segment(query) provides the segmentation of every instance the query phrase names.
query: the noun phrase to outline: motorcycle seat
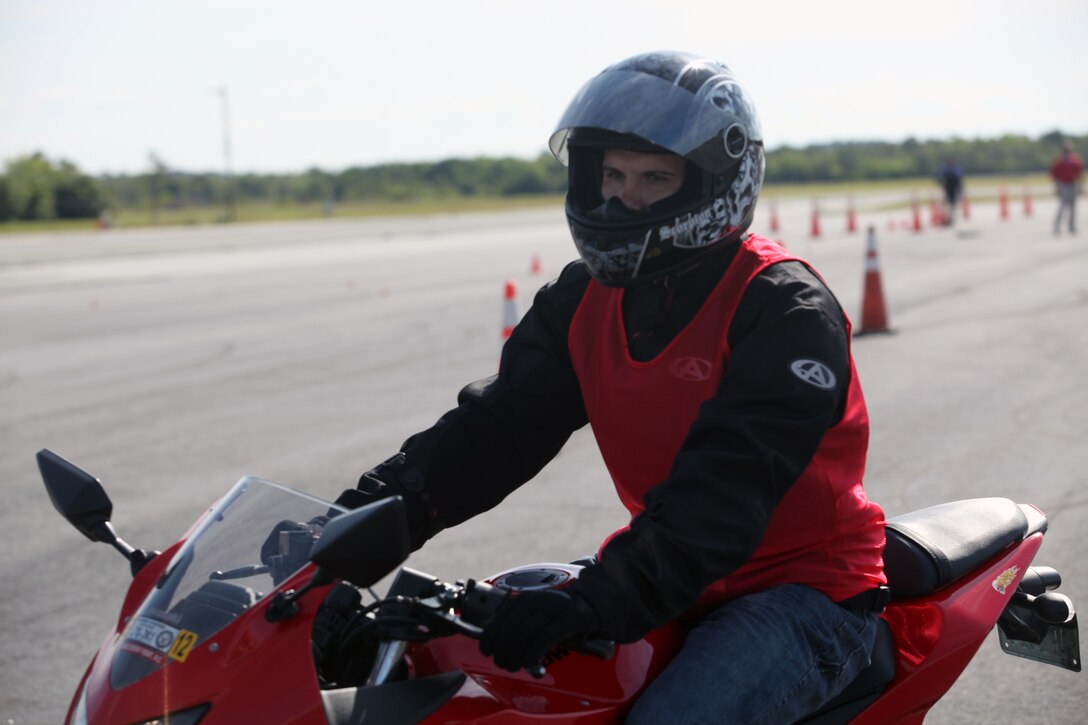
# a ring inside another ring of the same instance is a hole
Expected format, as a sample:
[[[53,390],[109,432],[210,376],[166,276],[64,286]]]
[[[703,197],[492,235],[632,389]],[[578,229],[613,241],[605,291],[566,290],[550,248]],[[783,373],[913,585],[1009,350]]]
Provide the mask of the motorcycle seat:
[[[1019,505],[1006,498],[978,498],[940,504],[894,517],[886,523],[885,571],[894,600],[925,595],[953,582],[1002,550],[1036,530],[1045,530],[1045,518],[1034,508]]]

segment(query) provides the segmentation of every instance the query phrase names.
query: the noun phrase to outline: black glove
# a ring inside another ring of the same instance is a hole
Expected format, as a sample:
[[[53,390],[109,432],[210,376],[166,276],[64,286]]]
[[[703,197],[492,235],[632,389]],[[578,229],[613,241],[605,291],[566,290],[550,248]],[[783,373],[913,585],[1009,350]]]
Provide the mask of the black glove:
[[[411,548],[414,552],[443,528],[435,512],[430,509],[422,473],[408,462],[404,453],[398,453],[361,476],[356,488],[343,491],[336,500],[336,504],[348,509],[355,509],[395,495],[403,497],[407,507]]]
[[[357,489],[346,489],[339,495],[335,501],[336,504],[350,510],[357,509],[385,498],[386,496],[371,493]]]
[[[556,645],[597,631],[599,624],[596,614],[584,600],[560,590],[526,591],[507,598],[484,628],[480,638],[480,650],[486,656],[492,656],[497,666],[512,672],[534,666]]]

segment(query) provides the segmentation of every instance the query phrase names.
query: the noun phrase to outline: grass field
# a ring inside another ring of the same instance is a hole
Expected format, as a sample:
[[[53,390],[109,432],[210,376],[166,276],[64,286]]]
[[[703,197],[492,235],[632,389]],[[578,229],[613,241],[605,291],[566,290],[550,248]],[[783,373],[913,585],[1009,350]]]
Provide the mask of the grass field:
[[[461,213],[508,210],[538,207],[562,207],[562,195],[533,196],[490,198],[473,197],[399,202],[366,202],[340,203],[329,209],[319,203],[303,204],[242,203],[235,210],[235,222],[281,221],[332,218],[351,218]],[[829,198],[842,199],[854,195],[879,194],[883,199],[877,204],[866,208],[872,211],[882,211],[908,207],[912,193],[923,199],[938,192],[935,182],[927,177],[903,180],[767,185],[762,192],[762,199],[811,198]],[[161,209],[153,215],[149,209],[124,209],[112,214],[111,228],[125,228],[156,226],[178,226],[226,223],[223,206],[201,206],[176,209]],[[1036,195],[1050,193],[1050,180],[1045,174],[967,177],[966,187],[972,202],[996,201],[1003,186],[1011,196],[1019,195],[1027,187]],[[0,222],[0,234],[91,230],[99,227],[99,221],[92,219],[76,220],[22,221]],[[887,200],[899,194],[900,200]]]

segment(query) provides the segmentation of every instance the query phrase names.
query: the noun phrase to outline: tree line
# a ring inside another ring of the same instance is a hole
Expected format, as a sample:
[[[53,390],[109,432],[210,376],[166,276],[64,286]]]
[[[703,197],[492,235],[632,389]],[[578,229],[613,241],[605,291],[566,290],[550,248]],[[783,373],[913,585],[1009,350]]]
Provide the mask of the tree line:
[[[0,179],[0,221],[13,220],[92,218],[109,209],[171,209],[241,203],[277,204],[410,201],[464,197],[508,197],[565,192],[567,171],[546,151],[534,159],[498,158],[449,159],[431,163],[389,163],[334,172],[315,168],[296,174],[253,174],[191,173],[172,169],[152,154],[148,171],[141,174],[89,176],[67,161],[52,161],[40,152],[7,161]],[[1048,168],[1064,139],[1069,138],[1079,149],[1088,146],[1088,136],[1071,136],[1054,131],[1034,139],[1018,134],[989,139],[907,140],[900,142],[843,142],[797,147],[784,146],[767,152],[767,184],[879,180],[931,176],[945,159],[956,159],[969,175],[1035,173]]]

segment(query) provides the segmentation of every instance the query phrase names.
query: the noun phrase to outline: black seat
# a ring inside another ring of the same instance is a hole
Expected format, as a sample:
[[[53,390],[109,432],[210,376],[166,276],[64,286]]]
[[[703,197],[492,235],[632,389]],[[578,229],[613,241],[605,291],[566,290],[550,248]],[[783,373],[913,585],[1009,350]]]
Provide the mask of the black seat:
[[[886,523],[885,570],[893,598],[900,599],[925,595],[956,580],[1011,544],[1022,540],[1032,528],[1045,528],[1045,522],[1031,524],[1023,508],[1006,498],[978,498],[945,503],[894,517]]]

